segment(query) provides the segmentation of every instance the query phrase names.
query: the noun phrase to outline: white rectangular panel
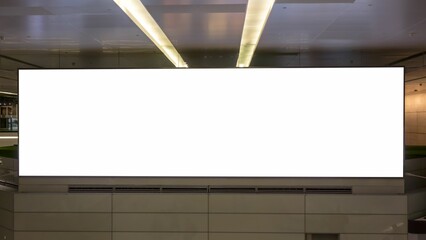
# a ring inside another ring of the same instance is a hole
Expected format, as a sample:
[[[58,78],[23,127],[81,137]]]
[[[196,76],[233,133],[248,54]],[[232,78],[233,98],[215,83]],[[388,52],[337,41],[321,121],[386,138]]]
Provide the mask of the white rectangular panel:
[[[403,161],[403,68],[288,68],[284,69],[143,69],[19,70],[19,151],[21,176],[148,176],[251,177],[402,177]]]

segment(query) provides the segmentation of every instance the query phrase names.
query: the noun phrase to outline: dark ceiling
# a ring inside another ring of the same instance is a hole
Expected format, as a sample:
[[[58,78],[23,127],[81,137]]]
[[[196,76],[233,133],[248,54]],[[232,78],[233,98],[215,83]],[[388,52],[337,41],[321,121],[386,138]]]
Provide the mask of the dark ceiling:
[[[407,80],[417,84],[425,79],[426,23],[426,0],[277,0],[273,8],[250,66],[257,67],[322,66],[379,66],[402,65],[407,67]],[[16,69],[24,67],[61,68],[166,67],[174,67],[157,48],[122,11],[112,0],[1,0],[0,5],[0,91],[16,91]],[[247,0],[141,0],[190,67],[235,67],[243,28]]]

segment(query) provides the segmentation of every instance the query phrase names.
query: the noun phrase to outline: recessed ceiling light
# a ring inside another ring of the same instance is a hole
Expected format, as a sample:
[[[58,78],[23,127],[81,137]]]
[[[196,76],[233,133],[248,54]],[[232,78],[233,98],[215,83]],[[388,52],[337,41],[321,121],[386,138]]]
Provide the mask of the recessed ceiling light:
[[[18,136],[0,136],[0,139],[18,139]]]
[[[250,65],[254,52],[257,47],[260,38],[267,21],[270,13],[275,2],[275,0],[249,0],[248,2],[245,19],[241,42],[240,47],[239,55],[237,63],[237,67],[247,67]]]
[[[142,3],[138,0],[113,0],[128,16],[151,40],[165,55],[176,67],[188,67],[187,65],[175,48],[168,38],[156,22]]]
[[[0,94],[11,95],[19,95],[17,93],[2,91],[0,91]]]

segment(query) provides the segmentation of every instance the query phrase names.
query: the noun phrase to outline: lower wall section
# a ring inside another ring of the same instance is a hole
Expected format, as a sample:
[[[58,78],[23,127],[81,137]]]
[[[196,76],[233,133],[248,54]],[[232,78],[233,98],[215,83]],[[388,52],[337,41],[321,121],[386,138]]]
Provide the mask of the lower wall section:
[[[0,226],[5,228],[8,229],[14,229],[13,224],[13,219],[14,215],[11,211],[3,209],[0,208]]]
[[[322,214],[320,215],[306,215],[306,231],[312,233],[407,233],[407,215],[345,215],[347,214],[331,215]]]
[[[177,214],[157,213],[119,213],[113,215],[113,231],[127,231],[150,232],[207,232],[207,214],[189,214],[181,213]]]
[[[151,233],[131,232],[117,232],[113,234],[113,239],[116,240],[142,240],[140,239],[149,240],[207,240],[208,238],[208,234],[206,233]]]
[[[0,191],[0,239],[4,240],[4,239],[8,240],[13,239],[14,231],[13,233],[14,225],[14,192]]]
[[[418,190],[418,191],[407,194],[408,202],[408,219],[414,219],[425,216],[426,214],[426,188]]]
[[[209,240],[305,240],[305,234],[287,234],[265,233],[212,233],[210,234],[209,235]]]
[[[101,233],[95,232],[97,233],[89,232],[16,232],[15,236],[15,240],[110,240],[112,239],[111,234],[110,232]]]
[[[261,233],[265,232],[272,233],[304,233],[304,214],[210,214],[209,219],[209,228],[210,232],[248,232]]]
[[[341,234],[340,236],[340,240],[407,240],[407,234]]]
[[[305,240],[305,234],[340,234],[340,240],[407,240],[407,198],[403,195],[310,194],[238,193],[69,193],[16,193],[14,203],[14,219],[10,232],[6,227],[0,228],[0,238],[5,235],[7,240],[13,240],[13,228],[15,232],[14,239],[19,240],[99,240],[239,240]],[[6,215],[8,210],[2,210],[0,214]]]
[[[111,214],[105,213],[15,213],[15,230],[20,231],[99,231],[97,232],[106,231],[111,232]]]
[[[14,234],[13,230],[5,228],[1,226],[0,227],[0,239],[13,240]]]

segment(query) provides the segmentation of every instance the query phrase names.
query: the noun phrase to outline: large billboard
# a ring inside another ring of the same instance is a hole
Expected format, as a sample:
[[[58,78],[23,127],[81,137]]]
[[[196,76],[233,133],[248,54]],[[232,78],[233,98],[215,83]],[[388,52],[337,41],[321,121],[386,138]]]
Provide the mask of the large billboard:
[[[24,69],[19,71],[19,172],[21,176],[85,176],[180,177],[403,177],[404,68],[290,68],[256,69],[242,69]]]

